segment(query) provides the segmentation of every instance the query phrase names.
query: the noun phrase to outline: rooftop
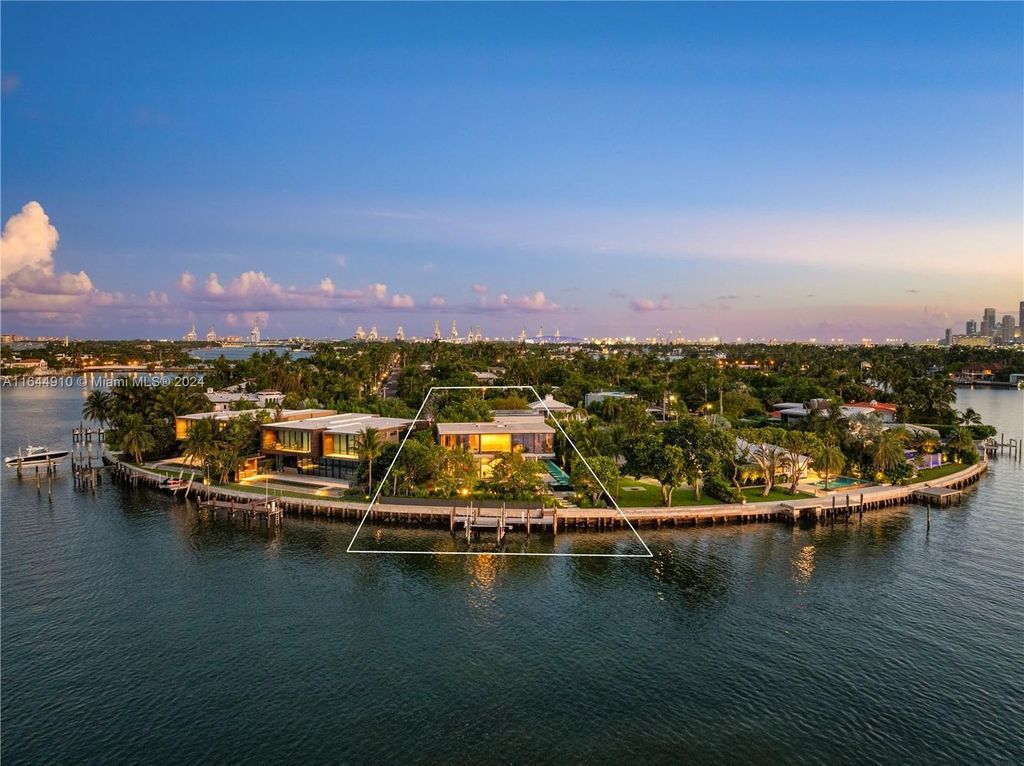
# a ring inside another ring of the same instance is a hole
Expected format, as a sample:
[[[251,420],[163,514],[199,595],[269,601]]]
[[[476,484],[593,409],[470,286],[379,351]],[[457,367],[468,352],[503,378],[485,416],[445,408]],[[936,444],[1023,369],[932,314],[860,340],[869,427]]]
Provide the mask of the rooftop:
[[[480,423],[470,422],[448,423],[437,423],[438,435],[476,434],[513,433],[554,433],[555,429],[545,423],[544,418],[539,416],[532,417],[497,418],[493,421]]]
[[[379,430],[401,428],[407,427],[414,421],[410,419],[388,418],[369,413],[342,413],[325,416],[314,417],[286,422],[275,422],[266,425],[275,430],[316,431],[321,430],[333,433],[341,433],[356,434],[368,427],[375,428]]]

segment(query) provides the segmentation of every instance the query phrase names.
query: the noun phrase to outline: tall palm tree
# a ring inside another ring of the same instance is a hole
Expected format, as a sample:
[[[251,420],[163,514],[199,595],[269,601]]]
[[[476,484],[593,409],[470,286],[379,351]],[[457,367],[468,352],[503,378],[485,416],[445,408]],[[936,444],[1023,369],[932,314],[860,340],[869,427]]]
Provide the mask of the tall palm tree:
[[[194,423],[189,431],[184,444],[183,454],[194,463],[198,462],[203,467],[204,477],[209,478],[209,466],[215,452],[218,434],[218,426],[214,418],[203,418]]]
[[[824,477],[824,489],[828,490],[829,478],[842,470],[845,465],[845,457],[835,440],[829,439],[824,441],[815,449],[813,457],[815,467]]]
[[[134,413],[125,416],[121,430],[121,440],[124,450],[131,453],[137,465],[142,462],[142,454],[151,449],[155,446],[155,439],[145,418],[141,414]]]
[[[966,426],[982,425],[982,420],[980,414],[973,409],[969,407],[958,415],[958,420],[961,425]]]
[[[872,449],[872,463],[874,468],[884,474],[888,474],[907,461],[904,450],[907,440],[907,433],[904,428],[883,430],[875,439]]]
[[[380,454],[385,443],[378,430],[371,427],[365,427],[357,436],[357,452],[360,458],[367,461],[368,465],[368,493],[372,493],[373,483],[373,462]]]
[[[970,431],[967,427],[957,427],[951,434],[946,443],[947,448],[956,453],[958,457],[962,457],[975,449],[972,435]]]
[[[95,390],[88,395],[82,407],[82,414],[84,418],[98,422],[101,427],[109,424],[113,416],[114,402],[114,397],[109,391],[99,390]]]

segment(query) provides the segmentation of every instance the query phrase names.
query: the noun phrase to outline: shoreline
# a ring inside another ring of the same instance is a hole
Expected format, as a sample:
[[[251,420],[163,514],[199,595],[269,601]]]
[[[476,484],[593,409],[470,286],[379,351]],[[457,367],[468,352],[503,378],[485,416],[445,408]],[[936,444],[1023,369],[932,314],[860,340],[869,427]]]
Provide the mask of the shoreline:
[[[882,508],[929,501],[923,490],[942,488],[956,492],[978,481],[988,469],[988,460],[983,460],[942,478],[900,486],[880,486],[827,496],[796,500],[676,507],[633,508],[618,510],[614,508],[589,509],[577,508],[534,509],[469,506],[458,501],[433,503],[409,502],[402,498],[385,498],[376,504],[368,520],[426,527],[448,526],[452,530],[472,513],[474,517],[499,517],[510,526],[530,531],[534,529],[555,534],[560,530],[610,531],[628,528],[625,518],[635,527],[692,526],[738,523],[795,523],[810,519],[817,521],[844,517]],[[322,499],[271,495],[285,515],[321,516],[359,521],[367,512],[366,504]],[[176,491],[159,486],[166,476],[146,468],[110,458],[111,473],[116,479],[136,485],[141,482],[176,496]],[[191,489],[199,502],[214,502],[248,504],[265,500],[264,494],[198,484]]]

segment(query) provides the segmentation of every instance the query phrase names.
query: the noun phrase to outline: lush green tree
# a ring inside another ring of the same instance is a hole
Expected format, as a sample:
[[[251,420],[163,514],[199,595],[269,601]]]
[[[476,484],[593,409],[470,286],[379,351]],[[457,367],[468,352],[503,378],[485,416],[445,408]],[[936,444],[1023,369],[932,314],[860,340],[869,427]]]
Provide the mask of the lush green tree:
[[[356,450],[360,460],[366,461],[368,468],[367,493],[373,494],[373,462],[379,455],[385,443],[383,438],[377,429],[367,426],[358,433],[356,441]]]
[[[137,465],[142,462],[143,455],[153,448],[156,443],[150,427],[143,415],[135,413],[124,416],[120,429],[120,442],[123,449],[131,454]]]
[[[101,389],[97,389],[89,393],[83,405],[82,412],[84,418],[98,422],[100,426],[104,426],[110,423],[114,414],[114,397],[110,392]]]
[[[713,475],[724,475],[725,467],[735,454],[736,435],[729,430],[717,427],[707,419],[693,416],[686,416],[665,426],[663,430],[665,441],[680,448],[683,452],[686,480],[693,486],[696,499],[700,500],[703,481]]]
[[[617,483],[619,478],[619,466],[612,458],[604,456],[594,456],[585,460],[578,455],[573,459],[571,474],[572,486],[579,499],[590,507],[600,505],[605,492],[602,486],[609,488]]]
[[[827,491],[830,477],[839,473],[845,465],[846,460],[844,454],[834,439],[824,439],[816,448],[813,455],[815,469],[824,477],[824,487]]]
[[[907,441],[907,433],[904,428],[883,430],[876,438],[871,447],[873,468],[891,479],[907,462],[905,452]]]
[[[954,429],[946,442],[946,446],[955,458],[957,462],[972,463],[976,461],[978,454],[970,430],[962,425]]]
[[[189,430],[183,445],[183,455],[193,463],[201,465],[204,473],[204,477],[209,478],[217,446],[219,425],[213,417],[199,419],[194,422]]]
[[[667,444],[661,434],[651,434],[635,440],[630,444],[627,455],[627,470],[633,475],[639,478],[648,476],[660,481],[663,505],[671,506],[673,491],[685,482],[691,472],[687,463],[687,456],[683,449],[673,444]]]
[[[443,448],[439,454],[438,468],[435,480],[435,490],[441,497],[453,497],[467,494],[473,491],[478,481],[478,467],[475,457],[464,446],[454,448]]]
[[[500,457],[490,463],[490,475],[486,482],[486,489],[502,499],[515,500],[526,500],[536,498],[544,489],[544,483],[542,479],[543,469],[538,461],[527,459],[519,452],[511,452]]]

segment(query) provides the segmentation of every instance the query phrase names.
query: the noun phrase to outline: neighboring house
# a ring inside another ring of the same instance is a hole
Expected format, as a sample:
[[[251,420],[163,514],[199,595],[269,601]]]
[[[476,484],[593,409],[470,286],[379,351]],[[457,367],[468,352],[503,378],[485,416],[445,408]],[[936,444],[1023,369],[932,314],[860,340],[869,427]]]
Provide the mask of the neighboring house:
[[[490,385],[495,383],[500,377],[491,371],[486,371],[484,372],[473,372],[472,375],[483,385]]]
[[[572,414],[575,408],[568,404],[558,401],[551,394],[547,394],[542,401],[534,401],[529,405],[531,410],[539,414],[545,415],[549,412],[553,415],[558,416]]]
[[[591,404],[604,401],[611,398],[618,399],[636,399],[636,394],[619,391],[600,391],[585,394],[584,399],[584,406],[588,408]]]
[[[555,429],[546,423],[542,416],[526,417],[497,418],[491,422],[475,423],[440,423],[436,425],[439,443],[446,448],[465,447],[482,462],[489,463],[493,458],[515,451],[534,459],[549,459],[554,457],[554,437]]]
[[[264,390],[253,393],[248,393],[229,389],[218,391],[208,388],[206,394],[207,398],[213,406],[214,411],[232,410],[239,402],[250,402],[257,408],[269,408],[279,406],[283,401],[285,395],[278,391]]]
[[[205,419],[214,419],[222,428],[230,420],[245,414],[253,414],[261,411],[251,409],[249,410],[217,410],[206,412],[194,413],[176,417],[175,422],[176,439],[183,440],[187,438],[189,433],[196,422]],[[314,409],[288,409],[280,411],[278,422],[293,421],[333,414],[334,410]],[[267,409],[266,414],[270,417],[278,417],[278,411]]]
[[[34,375],[47,375],[49,368],[46,359],[28,358],[26,359],[15,360],[5,363],[5,367],[22,373],[26,373]]]
[[[277,469],[347,479],[355,478],[359,463],[357,444],[360,433],[367,428],[376,429],[382,441],[398,441],[413,423],[412,419],[382,417],[371,413],[331,413],[327,415],[295,421],[280,421],[266,424],[261,427],[261,446],[263,454],[274,457]]]

